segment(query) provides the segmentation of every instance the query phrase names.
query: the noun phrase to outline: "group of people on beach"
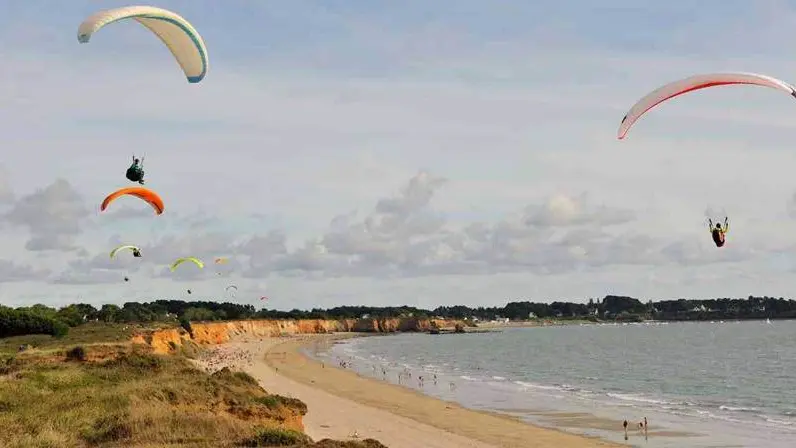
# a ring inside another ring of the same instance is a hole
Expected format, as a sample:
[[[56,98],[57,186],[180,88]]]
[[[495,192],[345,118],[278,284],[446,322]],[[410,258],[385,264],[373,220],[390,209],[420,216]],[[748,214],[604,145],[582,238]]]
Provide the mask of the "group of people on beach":
[[[644,433],[645,439],[648,439],[648,421],[647,417],[642,417],[644,418],[633,425],[627,420],[623,420],[624,436],[625,441],[629,439],[628,430],[634,426],[637,431]],[[413,380],[413,374],[409,368],[405,367],[397,372],[397,383],[400,385],[410,385],[409,381]],[[372,364],[371,369],[375,377],[380,373],[383,380],[387,381],[388,369],[382,365]],[[352,358],[347,359],[337,358],[337,363],[340,368],[345,369],[350,369],[355,368],[355,364]],[[426,378],[420,374],[415,377],[419,389],[424,387]],[[457,387],[452,380],[449,384],[450,391],[454,391]],[[438,384],[438,378],[436,374],[432,374],[432,379],[435,386]],[[397,368],[397,364],[393,363],[392,366]]]
[[[225,367],[241,370],[245,367],[251,367],[254,362],[254,355],[249,351],[244,349],[226,346],[221,346],[212,348],[203,353],[199,359],[201,368],[207,372],[211,373],[222,369]]]
[[[202,354],[198,360],[198,365],[209,374],[227,367],[232,369],[242,370],[246,367],[251,367],[255,361],[255,354],[249,350],[233,346],[220,346],[210,348]],[[414,374],[409,368],[405,367],[397,372],[397,384],[409,386],[412,379],[417,380],[417,387],[423,389],[429,377],[421,374]],[[643,431],[646,440],[648,436],[648,420],[646,416],[634,424],[627,420],[623,420],[624,439],[629,440],[628,430],[635,428],[639,432]],[[374,377],[381,373],[381,379],[388,381],[389,366],[370,364]],[[337,358],[336,361],[339,368],[344,369],[355,369],[355,364],[352,358],[347,359]],[[438,376],[432,372],[430,379],[434,385],[438,386]],[[449,387],[452,392],[456,389],[456,383],[450,380]],[[391,367],[399,367],[394,362]]]
[[[647,417],[644,417],[641,421],[637,422],[636,427],[637,431],[643,431],[646,439],[648,436],[648,424]],[[629,424],[628,420],[624,420],[623,424],[624,430],[624,439],[628,441],[628,428]]]
[[[402,385],[409,385],[409,382],[414,378],[417,382],[418,388],[424,388],[426,381],[429,378],[422,375],[413,376],[412,372],[409,368],[405,367],[397,372],[397,384]],[[389,369],[383,365],[372,364],[371,369],[374,377],[381,373],[381,379],[387,382]],[[353,359],[349,358],[348,360],[341,358],[337,358],[336,360],[339,367],[343,369],[350,369],[355,367]],[[434,386],[438,386],[438,377],[436,374],[432,373],[430,378]],[[451,381],[449,383],[449,387],[451,391],[456,390],[455,382]],[[397,364],[393,363],[392,362],[391,367],[397,367]]]

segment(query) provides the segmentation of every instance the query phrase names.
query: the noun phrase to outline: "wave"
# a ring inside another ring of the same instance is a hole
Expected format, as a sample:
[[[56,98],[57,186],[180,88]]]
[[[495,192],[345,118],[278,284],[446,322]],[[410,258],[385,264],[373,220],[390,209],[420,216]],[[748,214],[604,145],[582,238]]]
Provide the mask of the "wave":
[[[477,388],[485,393],[467,393],[470,398],[476,397],[479,407],[489,407],[490,395],[494,407],[498,408],[508,394],[520,392],[539,395],[554,403],[560,402],[562,409],[572,405],[592,409],[596,407],[618,415],[627,414],[623,409],[638,409],[653,418],[658,413],[659,422],[667,414],[680,420],[687,419],[694,423],[707,419],[726,425],[750,424],[754,426],[782,430],[792,434],[796,425],[796,410],[777,410],[751,404],[720,400],[713,401],[705,397],[674,397],[624,390],[620,387],[613,389],[608,384],[600,385],[600,376],[584,376],[582,381],[589,382],[589,390],[578,384],[536,382],[511,378],[507,372],[495,371],[474,371],[456,360],[436,360],[407,356],[397,357],[391,360],[381,353],[362,356],[368,349],[359,345],[355,348],[343,343],[332,350],[370,363],[363,369],[370,370],[370,365],[377,361],[387,364],[399,365],[401,370],[421,371],[439,375],[440,384],[446,385],[442,390],[430,390],[421,388],[421,392],[433,394],[452,393],[447,384],[457,379],[467,382],[460,387]],[[414,387],[412,382],[408,387]]]
[[[759,413],[760,409],[752,407],[733,406],[723,405],[719,405],[718,409],[726,411],[736,412],[740,412]]]

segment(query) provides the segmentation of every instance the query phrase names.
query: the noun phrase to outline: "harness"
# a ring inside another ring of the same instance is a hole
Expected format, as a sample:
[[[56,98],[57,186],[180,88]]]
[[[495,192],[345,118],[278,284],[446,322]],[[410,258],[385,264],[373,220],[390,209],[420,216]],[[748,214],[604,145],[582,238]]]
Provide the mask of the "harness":
[[[725,242],[724,235],[723,231],[718,229],[713,229],[711,233],[712,233],[712,238],[715,244],[720,247],[724,245]]]

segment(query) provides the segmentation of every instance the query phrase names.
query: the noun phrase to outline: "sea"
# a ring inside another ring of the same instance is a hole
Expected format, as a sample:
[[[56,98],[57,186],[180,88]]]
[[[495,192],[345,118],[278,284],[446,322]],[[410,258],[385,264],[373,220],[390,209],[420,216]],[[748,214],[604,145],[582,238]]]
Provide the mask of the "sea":
[[[344,361],[361,375],[395,383],[441,399],[457,402],[466,407],[511,415],[532,424],[644,447],[796,447],[796,321],[761,321],[663,322],[558,325],[519,328],[508,327],[489,332],[462,334],[403,334],[348,339],[323,350],[308,350],[308,354],[335,364]],[[637,422],[648,418],[648,435],[637,429]],[[627,442],[622,425],[624,419],[630,422]]]

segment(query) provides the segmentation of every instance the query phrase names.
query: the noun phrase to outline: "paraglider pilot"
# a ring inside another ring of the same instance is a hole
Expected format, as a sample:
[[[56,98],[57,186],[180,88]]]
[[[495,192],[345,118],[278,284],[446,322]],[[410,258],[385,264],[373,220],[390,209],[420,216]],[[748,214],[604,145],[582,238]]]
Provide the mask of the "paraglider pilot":
[[[142,185],[144,184],[144,177],[143,162],[139,161],[140,160],[133,155],[133,164],[127,169],[126,174],[127,179],[133,182],[137,182]]]
[[[136,249],[133,249],[133,256],[136,257],[142,257],[140,250]]]
[[[708,219],[709,227],[713,241],[717,247],[723,247],[725,243],[725,236],[728,231],[728,219],[726,216],[724,221],[724,225],[723,229],[721,223],[715,223],[715,228],[712,221],[710,218]]]

